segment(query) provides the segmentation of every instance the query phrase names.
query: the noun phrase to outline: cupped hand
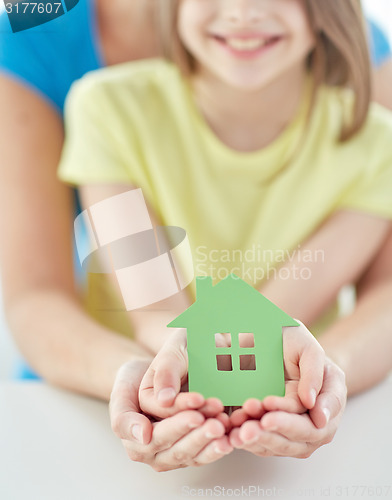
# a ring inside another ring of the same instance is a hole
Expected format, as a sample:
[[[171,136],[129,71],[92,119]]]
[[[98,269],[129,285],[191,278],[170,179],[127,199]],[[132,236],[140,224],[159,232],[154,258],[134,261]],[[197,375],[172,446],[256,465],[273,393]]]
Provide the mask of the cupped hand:
[[[310,456],[315,450],[333,439],[346,404],[347,392],[344,374],[340,368],[325,356],[324,351],[303,324],[298,327],[284,329],[283,342],[286,384],[286,393],[284,397],[269,396],[262,401],[248,400],[243,407],[232,414],[231,422],[234,427],[230,434],[230,442],[236,448],[242,448],[260,456],[276,455],[302,458]]]
[[[216,418],[209,418],[199,411],[190,409],[178,413],[161,421],[155,421],[144,414],[140,408],[138,395],[140,383],[151,363],[147,361],[131,361],[120,367],[113,388],[109,405],[110,415],[113,431],[121,440],[131,460],[145,463],[149,465],[155,470],[164,471],[191,466],[197,466],[213,462],[232,451],[232,447],[226,434],[228,427],[228,416],[217,413]]]

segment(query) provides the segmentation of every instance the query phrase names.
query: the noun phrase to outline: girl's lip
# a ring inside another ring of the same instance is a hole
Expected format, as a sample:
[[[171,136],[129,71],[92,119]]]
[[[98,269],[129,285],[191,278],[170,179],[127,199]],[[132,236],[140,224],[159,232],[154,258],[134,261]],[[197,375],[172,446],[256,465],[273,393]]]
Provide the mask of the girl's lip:
[[[222,47],[232,55],[240,59],[251,59],[257,57],[279,43],[284,38],[282,35],[252,34],[248,33],[246,34],[238,34],[227,36],[216,35],[214,34],[210,36]]]
[[[249,32],[240,32],[238,33],[225,34],[215,33],[210,33],[210,36],[223,39],[252,39],[269,40],[273,38],[279,38],[284,35],[277,33],[271,33]]]

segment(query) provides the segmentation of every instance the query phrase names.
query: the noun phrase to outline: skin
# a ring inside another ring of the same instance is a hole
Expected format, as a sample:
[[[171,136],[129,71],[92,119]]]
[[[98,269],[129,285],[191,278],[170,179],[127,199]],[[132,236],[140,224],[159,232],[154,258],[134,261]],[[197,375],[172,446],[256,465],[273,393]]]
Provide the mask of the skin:
[[[140,411],[138,392],[140,381],[161,345],[157,334],[151,348],[117,335],[94,322],[82,308],[72,276],[71,239],[72,214],[70,190],[57,181],[55,173],[63,141],[63,128],[60,118],[51,106],[31,90],[2,75],[0,79],[0,148],[2,152],[0,191],[0,218],[2,282],[6,313],[11,330],[22,353],[36,371],[51,383],[78,392],[108,400],[112,392],[110,406],[113,428],[123,439],[131,458],[147,462],[158,471],[184,466],[184,455],[197,464],[210,462],[231,451],[233,445],[223,437],[206,438],[204,459],[187,439],[191,422],[201,426],[215,415],[229,433],[230,424],[221,414],[222,408],[216,402],[193,401],[194,408],[153,424]],[[382,314],[385,322],[389,320],[385,305],[390,279],[390,236],[366,267],[359,271],[361,288],[368,316],[374,320],[366,326],[365,338],[380,330],[376,320]],[[106,40],[101,39],[108,64],[146,56],[138,50],[151,42],[140,43],[149,29],[140,29],[137,46],[129,46],[130,23],[135,22],[135,11],[128,12],[127,30],[114,33],[110,26],[117,25],[114,18],[116,9],[111,1],[111,22],[104,23],[104,4],[101,0],[101,34],[106,28]],[[224,129],[213,113],[206,117],[218,136],[237,149],[246,151],[261,147],[276,136],[290,117],[290,112],[277,118],[270,132],[266,127],[259,129],[264,144],[258,145],[255,137],[235,143],[236,133]],[[325,395],[334,393],[336,388],[342,388],[341,373],[327,370],[323,387],[314,407],[320,414]],[[257,116],[243,114],[239,127],[255,125]],[[312,435],[315,446],[321,441],[311,423],[307,422],[306,436]],[[180,305],[173,303],[166,307],[176,315],[185,305],[181,299]],[[152,315],[151,321],[145,328],[151,329],[162,324],[159,317]],[[332,245],[340,231],[334,235],[332,219],[328,241]],[[138,325],[137,331],[143,332],[143,320],[131,319]],[[119,1],[115,4],[135,7],[136,2]],[[211,429],[223,433],[220,425],[214,421]],[[330,439],[334,429],[328,429],[322,440]],[[107,197],[115,193],[110,189],[99,196]],[[354,323],[347,334],[354,336],[356,328]],[[335,418],[341,409],[337,408],[331,414],[331,419]],[[227,120],[234,111],[229,105]],[[231,89],[227,89],[227,102],[232,94]],[[174,443],[180,444],[180,449],[172,450]],[[151,446],[147,449],[139,448],[141,444]],[[251,415],[259,410],[248,408]],[[138,426],[135,438],[131,433]],[[200,98],[201,110],[205,101]],[[293,443],[299,436],[291,436]],[[184,401],[179,400],[179,411]],[[195,413],[197,406],[203,411]],[[356,319],[357,327],[363,324]],[[295,450],[288,451],[295,457]],[[320,227],[319,236],[324,233]]]
[[[275,2],[248,0],[242,3],[237,1],[217,1],[201,3],[197,0],[184,0],[179,11],[178,30],[183,43],[199,62],[197,71],[193,79],[196,100],[206,120],[219,139],[225,144],[239,151],[254,151],[262,148],[274,140],[291,121],[297,110],[298,102],[303,90],[305,76],[304,69],[305,59],[315,43],[313,34],[303,14],[303,9],[298,0],[279,0]],[[247,62],[235,58],[216,40],[215,36],[228,37],[254,34],[282,36],[281,42],[261,57],[254,58]],[[275,106],[283,94],[285,98],[285,106]],[[268,116],[268,121],[259,117]]]
[[[380,104],[392,110],[392,94],[390,90],[391,86],[390,82],[392,81],[392,59],[390,58],[377,68],[373,70],[373,88],[374,100]]]

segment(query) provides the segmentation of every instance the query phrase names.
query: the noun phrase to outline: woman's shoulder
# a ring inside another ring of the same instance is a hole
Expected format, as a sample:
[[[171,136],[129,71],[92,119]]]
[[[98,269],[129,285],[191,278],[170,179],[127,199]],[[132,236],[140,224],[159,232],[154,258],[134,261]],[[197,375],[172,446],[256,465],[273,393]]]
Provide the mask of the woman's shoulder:
[[[80,0],[73,9],[48,22],[15,32],[6,11],[0,14],[0,70],[20,80],[48,98],[59,108],[63,107],[65,97],[72,83],[88,71],[101,67],[100,57],[94,35],[95,31],[94,0]]]

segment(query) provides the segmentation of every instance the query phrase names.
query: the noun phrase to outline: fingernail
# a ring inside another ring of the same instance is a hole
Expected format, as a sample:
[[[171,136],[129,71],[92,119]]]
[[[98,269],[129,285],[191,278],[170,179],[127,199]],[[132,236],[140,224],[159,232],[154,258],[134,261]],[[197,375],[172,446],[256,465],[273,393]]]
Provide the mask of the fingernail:
[[[314,407],[316,400],[317,394],[315,389],[313,389],[310,391],[311,401],[311,402]]]
[[[220,449],[217,445],[216,447],[215,445],[214,450],[216,454],[225,455],[229,454],[232,450],[230,449],[226,449],[224,450]]]
[[[160,390],[158,394],[157,399],[160,402],[169,401],[175,398],[176,394],[175,390],[172,388],[165,388],[161,390]]]
[[[206,432],[205,435],[207,439],[211,439],[220,437],[221,435],[221,433],[217,434],[218,433]]]
[[[142,430],[140,426],[140,425],[137,424],[132,426],[131,431],[133,438],[139,442],[142,442]]]
[[[326,419],[326,423],[328,423],[330,418],[330,410],[327,408],[323,408],[322,412],[324,413]]]

